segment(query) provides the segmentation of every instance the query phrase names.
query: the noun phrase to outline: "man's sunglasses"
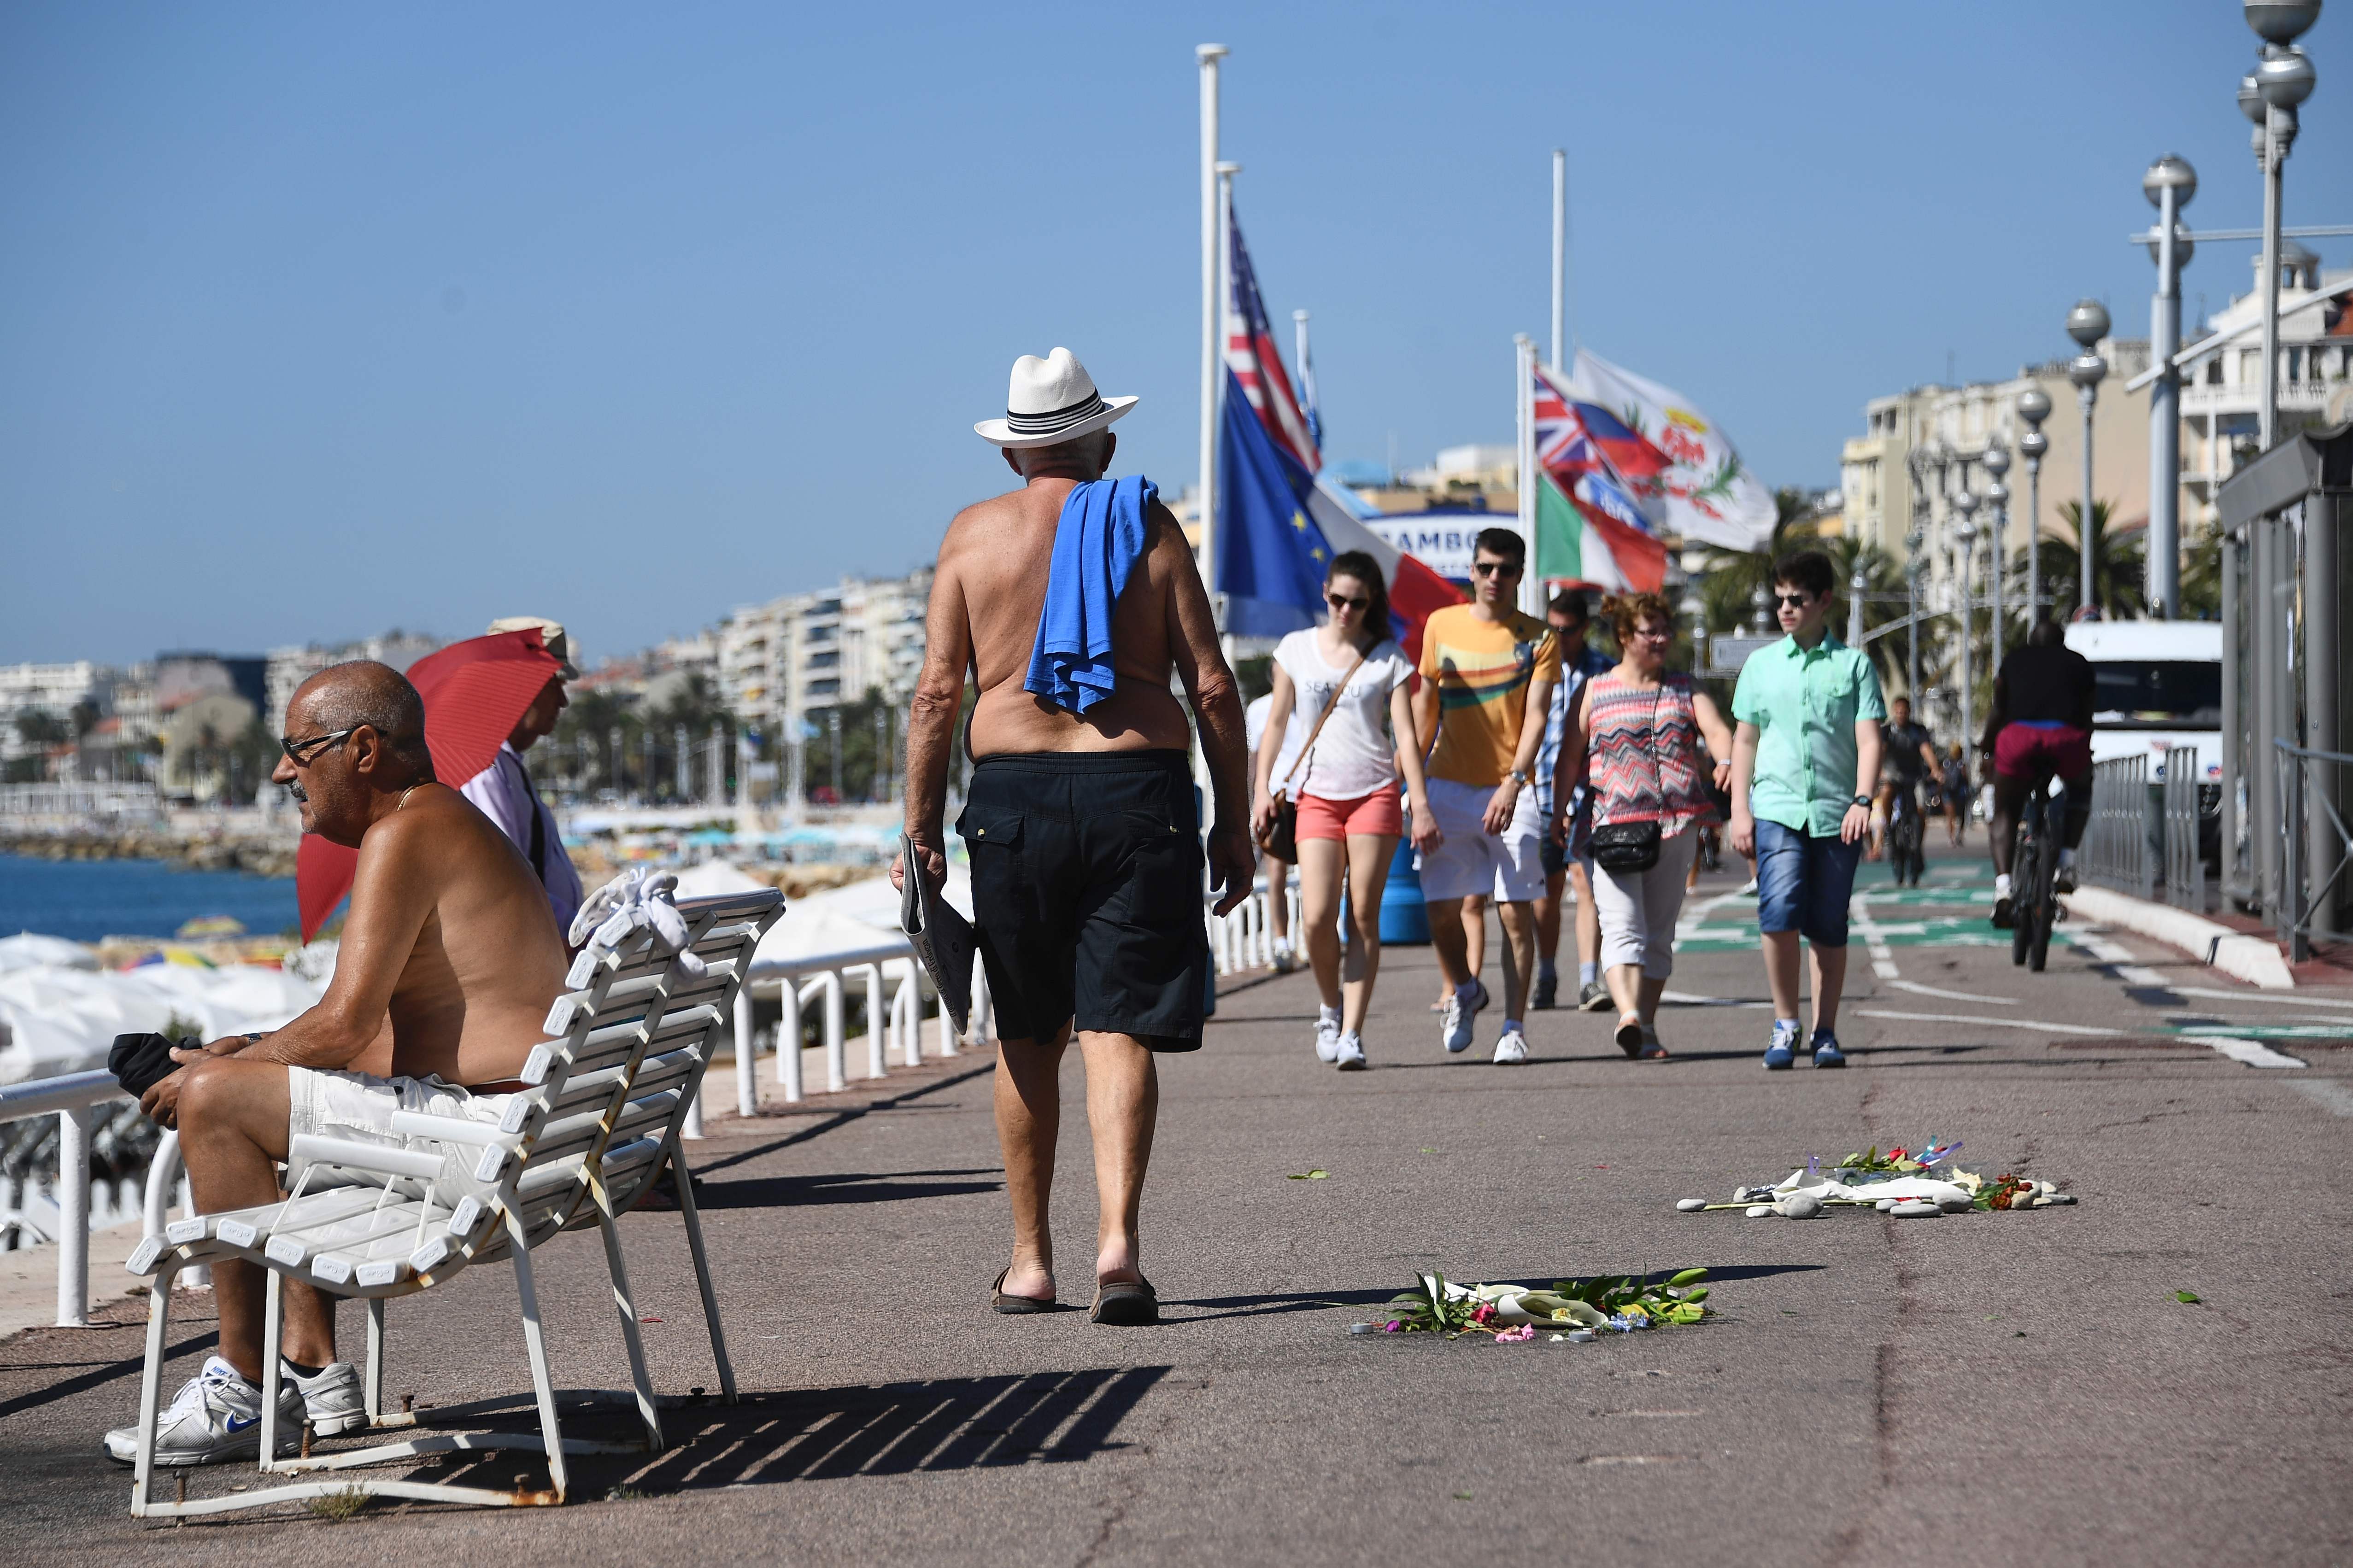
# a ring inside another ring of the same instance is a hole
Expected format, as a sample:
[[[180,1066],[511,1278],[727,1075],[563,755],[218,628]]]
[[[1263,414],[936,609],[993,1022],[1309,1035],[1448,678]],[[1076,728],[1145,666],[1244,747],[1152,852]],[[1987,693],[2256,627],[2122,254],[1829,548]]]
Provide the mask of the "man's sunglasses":
[[[1522,570],[1520,563],[1505,561],[1474,562],[1472,567],[1473,574],[1482,577],[1499,574],[1518,574]]]
[[[1353,609],[1361,613],[1369,608],[1371,601],[1366,597],[1350,597],[1336,594],[1327,594],[1327,601],[1334,610]]]
[[[287,758],[297,767],[304,767],[327,749],[346,741],[361,728],[370,727],[363,725],[350,727],[325,734],[303,738],[281,737],[280,742]]]
[[[1774,598],[1777,605],[1785,605],[1790,607],[1802,608],[1813,600],[1810,593],[1800,592],[1796,594],[1775,594]]]

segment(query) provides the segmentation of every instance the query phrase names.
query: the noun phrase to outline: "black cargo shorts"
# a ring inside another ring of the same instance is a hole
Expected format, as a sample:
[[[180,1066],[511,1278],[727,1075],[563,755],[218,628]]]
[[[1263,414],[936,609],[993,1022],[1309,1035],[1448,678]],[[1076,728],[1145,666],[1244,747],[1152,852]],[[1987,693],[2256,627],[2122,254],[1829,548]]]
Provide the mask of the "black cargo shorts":
[[[1185,1051],[1199,1047],[1210,962],[1204,919],[1203,859],[1190,759],[1185,752],[1007,753],[977,760],[958,827],[968,851],[978,942],[1000,1037],[1050,1041],[1063,1026],[1133,1035],[1153,1051]]]

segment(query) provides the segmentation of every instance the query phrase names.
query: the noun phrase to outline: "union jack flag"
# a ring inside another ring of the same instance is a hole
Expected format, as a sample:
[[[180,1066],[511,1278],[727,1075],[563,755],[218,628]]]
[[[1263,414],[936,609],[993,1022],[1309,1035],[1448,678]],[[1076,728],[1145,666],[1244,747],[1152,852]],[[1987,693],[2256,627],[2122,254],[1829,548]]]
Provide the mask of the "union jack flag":
[[[1534,393],[1534,418],[1539,465],[1560,478],[1566,489],[1575,475],[1598,471],[1627,491],[1639,493],[1657,488],[1653,482],[1671,464],[1665,453],[1602,406],[1567,395],[1538,366]]]

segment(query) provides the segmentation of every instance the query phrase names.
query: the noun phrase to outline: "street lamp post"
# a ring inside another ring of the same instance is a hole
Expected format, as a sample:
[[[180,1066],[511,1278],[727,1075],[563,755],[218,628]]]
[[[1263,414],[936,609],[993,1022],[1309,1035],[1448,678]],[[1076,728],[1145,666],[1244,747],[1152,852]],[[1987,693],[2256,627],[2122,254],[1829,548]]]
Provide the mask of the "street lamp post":
[[[2098,386],[2107,372],[2107,363],[2095,351],[2097,343],[2108,334],[2111,323],[2108,312],[2099,301],[2086,299],[2079,301],[2067,315],[2066,330],[2083,351],[2069,363],[2068,375],[2077,390],[2082,417],[2082,500],[2078,526],[2079,606],[2088,608],[2094,605],[2093,534],[2094,500],[2093,418]]]
[[[1925,532],[1916,522],[1906,537],[1907,626],[1906,637],[1906,690],[1924,721],[1926,717],[1926,705],[1920,691],[1919,632],[1920,628],[1920,552],[1925,543]]]
[[[2297,107],[2312,92],[2317,79],[2308,58],[2293,42],[2316,20],[2321,8],[2319,0],[2245,0],[2244,14],[2249,26],[2265,41],[2255,70],[2241,81],[2240,106],[2255,123],[2254,148],[2264,175],[2264,226],[2262,338],[2263,387],[2259,441],[2265,451],[2277,441],[2278,307],[2284,163],[2297,132]]]
[[[2143,176],[2143,192],[2158,211],[2158,238],[2149,247],[2158,270],[2158,291],[2152,305],[2151,363],[2156,372],[2150,400],[2151,489],[2146,555],[2145,598],[2149,613],[2168,620],[2179,615],[2179,371],[2171,363],[2179,346],[2180,317],[2179,276],[2194,247],[2179,223],[2179,213],[2196,193],[2196,174],[2187,161],[2169,153],[2159,158]]]
[[[1966,747],[1972,734],[1974,715],[1973,614],[1971,589],[1973,575],[1973,546],[1979,531],[1971,518],[1978,504],[1978,498],[1965,488],[1952,497],[1952,506],[1962,519],[1953,531],[1961,563],[1957,579],[1959,594],[1961,677],[1961,734]]]
[[[2282,184],[2284,161],[2297,132],[2297,108],[2316,83],[2311,62],[2293,43],[2320,14],[2320,0],[2245,0],[2244,19],[2265,42],[2256,69],[2241,81],[2237,101],[2254,125],[2253,142],[2264,179],[2264,230],[2262,279],[2260,445],[2267,452],[2279,439],[2277,321],[2282,247]],[[2283,635],[2279,599],[2289,590],[2280,524],[2266,518],[2248,525],[2253,577],[2248,631],[2254,700],[2251,779],[2256,889],[2264,914],[2273,915],[2291,892],[2285,886],[2279,763],[2271,738],[2293,735],[2294,650]]]
[[[2016,408],[2029,428],[2019,439],[2019,451],[2026,459],[2030,491],[2026,624],[2030,630],[2042,613],[2039,564],[2040,502],[2039,484],[2041,463],[2049,447],[2049,440],[2040,428],[2053,408],[2050,399],[2039,387],[2031,387],[2019,397]]]
[[[1998,671],[2004,649],[2004,574],[2006,568],[2007,503],[2010,493],[2002,479],[2010,467],[2010,455],[1998,438],[1990,438],[1980,460],[1989,477],[1984,496],[1989,510],[1990,574],[1990,608],[1989,668]]]

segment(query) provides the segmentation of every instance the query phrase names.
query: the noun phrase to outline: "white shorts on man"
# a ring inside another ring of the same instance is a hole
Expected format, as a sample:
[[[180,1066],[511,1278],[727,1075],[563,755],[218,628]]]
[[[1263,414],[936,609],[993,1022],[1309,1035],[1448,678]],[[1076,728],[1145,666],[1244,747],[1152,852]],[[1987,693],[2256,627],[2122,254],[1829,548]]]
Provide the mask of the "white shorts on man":
[[[317,1135],[436,1155],[443,1152],[439,1141],[394,1131],[393,1114],[402,1110],[499,1126],[515,1093],[479,1094],[437,1076],[383,1078],[358,1072],[289,1066],[290,1135]],[[330,1170],[322,1170],[311,1187],[337,1184],[342,1178]]]
[[[1436,849],[1417,855],[1421,897],[1428,902],[1482,894],[1507,902],[1530,901],[1545,894],[1546,876],[1541,858],[1543,822],[1535,790],[1521,790],[1512,819],[1501,835],[1487,833],[1483,817],[1496,788],[1434,778],[1426,781],[1428,796],[1442,841]]]

